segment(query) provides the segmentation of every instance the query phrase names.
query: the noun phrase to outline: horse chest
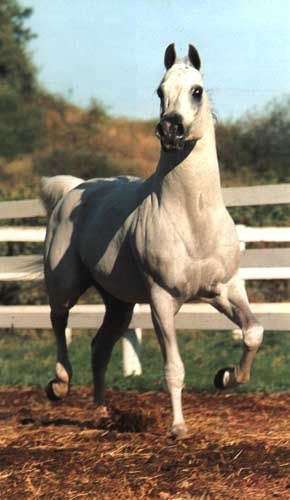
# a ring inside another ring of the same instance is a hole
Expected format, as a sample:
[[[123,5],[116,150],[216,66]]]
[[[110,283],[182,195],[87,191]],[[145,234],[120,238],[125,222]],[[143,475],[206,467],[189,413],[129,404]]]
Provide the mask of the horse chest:
[[[172,292],[173,295],[180,296],[186,296],[198,288],[200,263],[195,258],[194,243],[180,234],[179,232],[174,230],[168,225],[164,225],[156,227],[152,224],[146,234],[142,253],[141,255],[143,267],[151,279]]]
[[[228,245],[228,240],[231,239],[232,228],[227,216],[223,221],[213,221],[211,217],[195,220],[195,225],[187,217],[163,218],[159,217],[158,223],[152,221],[147,229],[144,244],[143,260],[144,268],[153,281],[164,287],[174,295],[187,300],[205,291],[211,291],[217,284],[233,274],[237,266],[236,260],[237,246],[235,234],[233,234],[232,244]],[[225,245],[223,235],[224,231],[226,234]]]

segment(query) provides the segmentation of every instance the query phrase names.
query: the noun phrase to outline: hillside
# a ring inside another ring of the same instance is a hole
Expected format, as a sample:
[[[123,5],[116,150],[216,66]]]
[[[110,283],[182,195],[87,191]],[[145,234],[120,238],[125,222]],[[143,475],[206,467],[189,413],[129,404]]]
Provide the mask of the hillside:
[[[81,175],[86,178],[103,175],[128,174],[144,177],[148,176],[155,168],[159,153],[159,141],[155,138],[154,129],[155,125],[153,121],[140,121],[123,118],[112,118],[107,116],[100,106],[94,104],[87,111],[67,103],[63,100],[49,96],[44,96],[40,99],[43,112],[43,145],[30,154],[18,155],[11,159],[0,158],[0,174],[2,178],[1,189],[3,197],[17,195],[20,189],[25,197],[36,194],[40,175],[52,175],[66,173]]]

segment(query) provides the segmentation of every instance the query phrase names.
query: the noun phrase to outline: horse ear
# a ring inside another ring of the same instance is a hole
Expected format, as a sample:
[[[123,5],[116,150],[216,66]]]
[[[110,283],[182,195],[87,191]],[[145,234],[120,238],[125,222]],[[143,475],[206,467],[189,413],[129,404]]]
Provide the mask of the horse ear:
[[[198,70],[200,70],[201,66],[201,62],[198,51],[197,50],[193,45],[189,44],[188,55],[189,62]]]
[[[166,49],[164,57],[164,63],[166,70],[169,70],[175,62],[176,58],[176,54],[175,47],[174,43],[171,43]]]

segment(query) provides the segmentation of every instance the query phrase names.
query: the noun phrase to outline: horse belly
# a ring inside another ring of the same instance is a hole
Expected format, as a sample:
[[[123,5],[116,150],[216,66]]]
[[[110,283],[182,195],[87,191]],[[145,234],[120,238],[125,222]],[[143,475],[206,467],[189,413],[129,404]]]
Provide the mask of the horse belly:
[[[120,248],[112,243],[101,257],[88,261],[85,258],[85,262],[96,285],[100,285],[109,293],[120,300],[131,303],[144,303],[148,302],[148,292],[129,245],[124,242]]]

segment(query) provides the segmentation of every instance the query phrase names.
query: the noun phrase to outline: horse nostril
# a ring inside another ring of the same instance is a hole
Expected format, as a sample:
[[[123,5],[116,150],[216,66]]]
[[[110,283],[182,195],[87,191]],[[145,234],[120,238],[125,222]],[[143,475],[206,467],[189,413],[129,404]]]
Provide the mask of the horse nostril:
[[[185,130],[183,125],[182,124],[178,124],[176,127],[176,136],[178,136],[180,138],[184,137],[185,133]]]
[[[166,135],[170,135],[172,131],[172,124],[169,120],[165,119],[163,119],[160,124],[161,131],[163,136]]]
[[[185,128],[182,122],[182,116],[176,113],[170,113],[172,114],[167,114],[163,116],[160,123],[162,130],[163,135],[166,136],[171,136],[180,139],[184,138],[185,134]]]

